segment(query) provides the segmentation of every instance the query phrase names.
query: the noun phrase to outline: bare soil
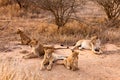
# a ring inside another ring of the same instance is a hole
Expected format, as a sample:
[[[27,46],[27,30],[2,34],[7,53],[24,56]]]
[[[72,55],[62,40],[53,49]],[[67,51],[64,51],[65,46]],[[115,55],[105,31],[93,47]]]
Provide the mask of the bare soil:
[[[38,58],[28,59],[22,59],[22,56],[28,54],[31,49],[29,46],[23,45],[18,45],[19,42],[10,42],[9,46],[5,51],[1,52],[0,53],[0,80],[120,80],[120,48],[113,44],[105,44],[103,47],[104,53],[100,55],[93,54],[91,51],[87,50],[78,51],[80,52],[79,57],[79,69],[78,71],[74,71],[68,70],[62,65],[58,65],[54,64],[52,70],[50,71],[45,70],[41,71],[40,68],[40,64],[42,59]],[[68,55],[72,52],[71,51],[70,49],[64,49],[60,50],[56,50],[55,53],[57,54]],[[57,47],[61,47],[56,44],[55,46]]]

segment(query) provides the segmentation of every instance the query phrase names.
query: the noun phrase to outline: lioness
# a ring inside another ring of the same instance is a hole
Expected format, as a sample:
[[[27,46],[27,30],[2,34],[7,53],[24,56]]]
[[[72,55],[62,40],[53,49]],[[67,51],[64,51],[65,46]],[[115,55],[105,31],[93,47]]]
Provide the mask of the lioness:
[[[97,37],[97,36],[93,36],[93,37],[90,38],[92,39],[86,39],[80,40],[75,44],[74,48],[79,47],[79,49],[89,49],[93,51],[93,53],[97,53],[98,54],[103,53],[101,49],[101,45],[100,47],[101,43],[100,39]]]
[[[30,43],[29,44],[31,47],[32,48],[31,53],[30,53],[26,55],[22,57],[26,59],[33,58],[40,57],[44,55],[45,53],[43,45],[39,43],[36,39],[32,39]]]
[[[46,47],[45,50],[44,58],[41,63],[41,70],[45,69],[47,65],[47,70],[51,70],[54,62],[57,60],[62,60],[66,58],[66,56],[60,56],[54,55],[54,48],[52,47]]]
[[[21,40],[21,44],[26,45],[28,45],[29,44],[31,40],[22,30],[18,29],[16,33],[19,34],[20,34]]]
[[[25,59],[33,58],[40,57],[44,56],[45,52],[46,49],[50,49],[54,50],[61,49],[67,49],[65,48],[54,48],[54,46],[44,46],[37,41],[39,40],[34,39],[33,38],[29,44],[31,47],[32,48],[31,53],[28,54],[22,57]]]

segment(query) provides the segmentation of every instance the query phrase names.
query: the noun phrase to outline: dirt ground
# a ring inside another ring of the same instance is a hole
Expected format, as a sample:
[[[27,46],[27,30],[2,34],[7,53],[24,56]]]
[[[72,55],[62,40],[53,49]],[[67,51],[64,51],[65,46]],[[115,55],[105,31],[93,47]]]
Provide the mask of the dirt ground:
[[[52,70],[50,71],[45,70],[43,71],[40,70],[40,64],[42,59],[37,58],[31,59],[22,59],[22,56],[29,53],[30,49],[32,49],[28,46],[22,45],[17,45],[18,42],[12,42],[8,45],[11,46],[3,52],[0,52],[0,80],[120,80],[120,47],[118,47],[112,44],[105,44],[104,49],[104,53],[100,55],[93,54],[91,51],[87,50],[79,51],[80,52],[79,57],[79,70],[77,71],[72,71],[68,70],[62,65],[54,65]],[[68,55],[72,52],[71,51],[70,49],[64,49],[60,50],[56,50],[55,53],[57,54]],[[56,47],[61,47],[57,45],[56,45]]]

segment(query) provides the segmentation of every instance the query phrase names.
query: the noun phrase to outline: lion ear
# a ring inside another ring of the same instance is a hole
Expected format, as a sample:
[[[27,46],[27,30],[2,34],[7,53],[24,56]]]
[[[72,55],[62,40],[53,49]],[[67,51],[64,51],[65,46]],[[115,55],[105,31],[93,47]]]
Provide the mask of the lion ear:
[[[91,37],[91,40],[97,39],[98,37],[99,36],[95,36]]]

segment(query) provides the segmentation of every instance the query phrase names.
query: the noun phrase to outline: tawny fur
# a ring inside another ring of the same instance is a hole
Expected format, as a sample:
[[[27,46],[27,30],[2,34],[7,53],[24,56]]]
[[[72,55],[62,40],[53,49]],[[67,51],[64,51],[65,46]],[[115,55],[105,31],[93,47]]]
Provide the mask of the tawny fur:
[[[41,70],[45,69],[45,65],[47,65],[47,70],[51,70],[52,68],[53,63],[54,59],[54,56],[53,58],[52,54],[54,51],[54,49],[50,48],[52,49],[48,48],[50,49],[45,49],[45,53],[44,58],[41,63]]]
[[[17,32],[17,34],[20,34],[21,40],[21,44],[26,45],[28,45],[29,44],[31,40],[22,30],[18,29]]]
[[[66,58],[66,56],[62,56],[62,55],[55,55],[55,53],[54,53],[55,49],[53,47],[45,47],[44,51],[45,50],[45,55],[44,55],[44,59],[42,60],[42,62],[41,62],[41,70],[43,70],[44,69],[47,68],[47,70],[51,70],[53,65],[53,62],[57,61],[57,60],[64,60]],[[47,67],[46,67],[47,66]]]
[[[45,52],[45,50],[50,49],[56,50],[59,49],[67,49],[65,48],[54,48],[54,46],[44,46],[37,41],[39,40],[34,39],[33,38],[29,44],[31,47],[32,48],[31,53],[28,54],[22,57],[25,59],[35,58],[44,56]],[[61,58],[61,55],[60,57],[56,56],[59,58]]]
[[[78,57],[79,59],[78,55],[79,57],[79,52],[75,51],[75,49],[72,49],[72,53],[63,60],[61,61],[56,62],[57,65],[64,65],[66,69],[67,68],[69,70],[74,70],[72,71],[79,70],[78,65]]]
[[[45,53],[43,45],[39,43],[36,39],[32,39],[30,43],[29,44],[31,47],[32,48],[31,53],[30,53],[26,55],[22,57],[26,59],[33,58],[40,57],[44,56]]]
[[[66,68],[70,70],[74,70],[73,71],[80,69],[78,67],[78,58],[79,52],[77,52],[73,50],[72,49],[72,54],[70,54],[67,58],[63,60],[63,63]]]
[[[92,50],[93,53],[99,54],[103,53],[101,49],[101,43],[100,39],[96,36],[92,36],[94,37],[91,37],[91,39],[86,39],[80,40],[75,44],[74,48],[79,47],[79,49],[88,49]]]

